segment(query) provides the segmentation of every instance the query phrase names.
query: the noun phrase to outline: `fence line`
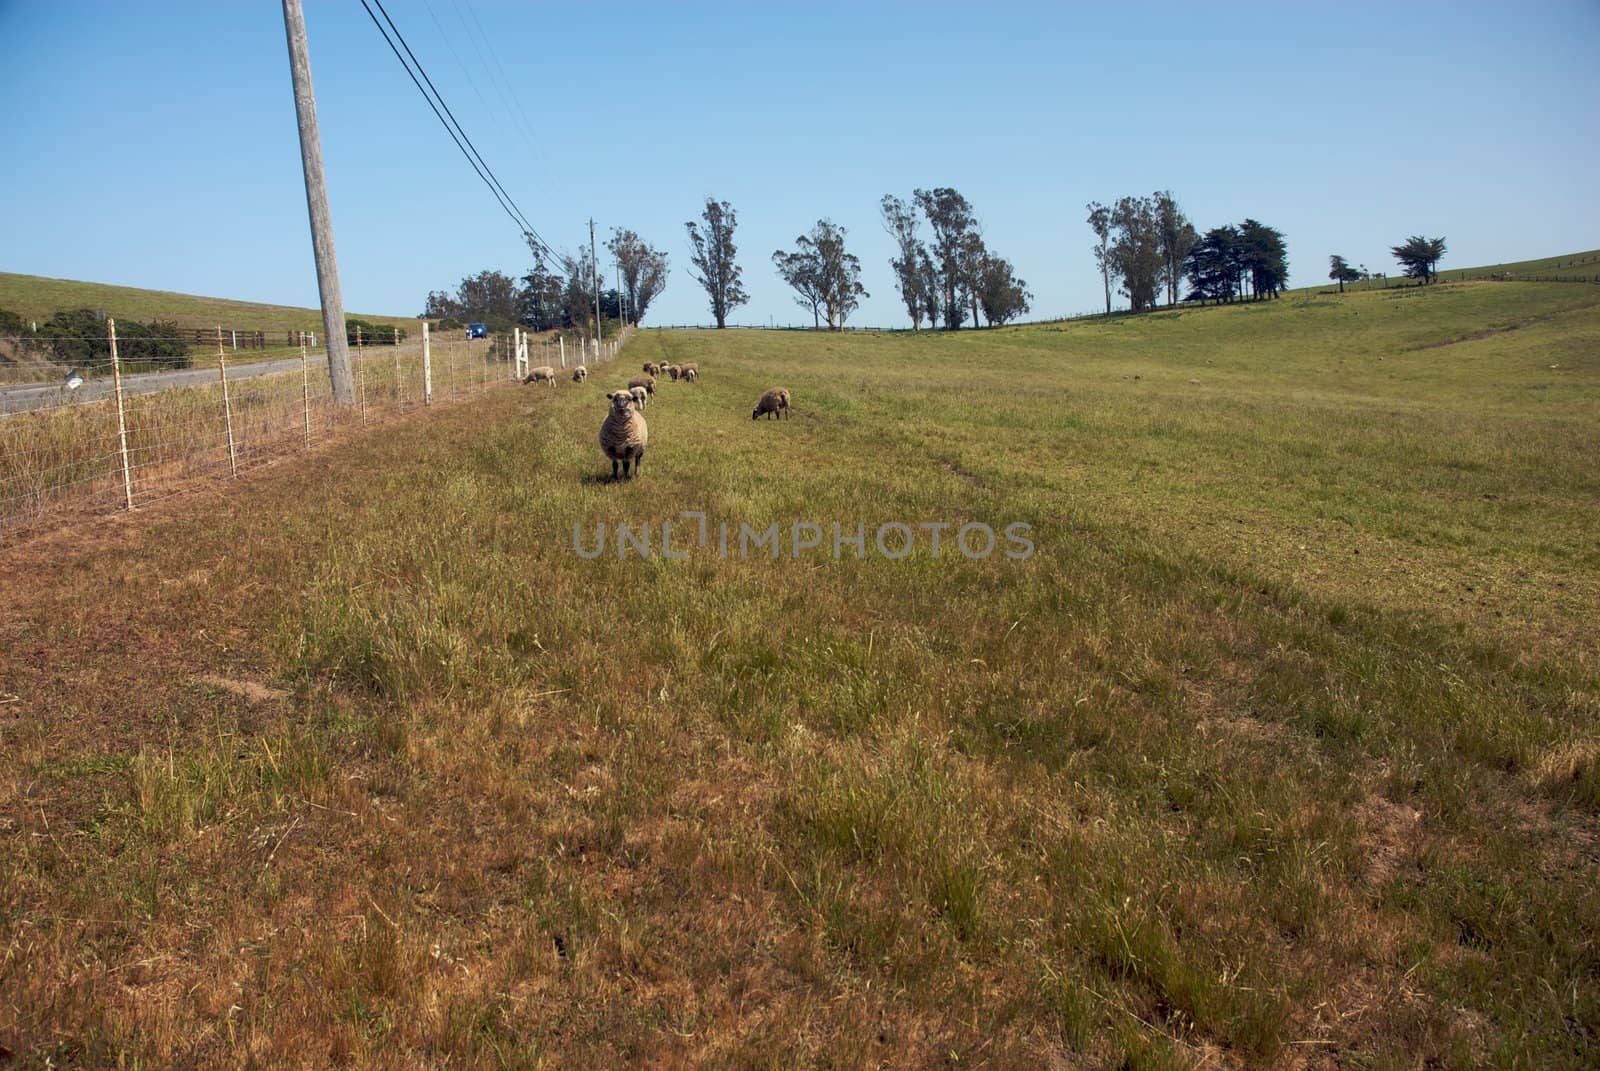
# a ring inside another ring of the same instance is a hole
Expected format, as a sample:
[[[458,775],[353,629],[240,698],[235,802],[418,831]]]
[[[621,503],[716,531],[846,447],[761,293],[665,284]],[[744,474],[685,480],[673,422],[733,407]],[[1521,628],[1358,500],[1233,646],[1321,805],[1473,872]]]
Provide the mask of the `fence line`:
[[[297,455],[381,416],[418,412],[434,404],[466,400],[515,383],[532,361],[563,367],[613,360],[632,329],[612,340],[568,348],[564,340],[537,341],[518,333],[515,339],[432,338],[424,326],[420,338],[374,348],[360,340],[352,352],[360,389],[359,405],[353,412],[334,405],[328,376],[311,374],[312,356],[303,337],[291,366],[243,379],[222,353],[226,338],[218,328],[219,369],[165,388],[133,383],[148,377],[124,375],[118,355],[114,320],[106,320],[111,389],[92,399],[62,385],[32,408],[0,415],[0,537],[53,517],[135,509],[182,492],[196,480],[225,480],[275,459]]]

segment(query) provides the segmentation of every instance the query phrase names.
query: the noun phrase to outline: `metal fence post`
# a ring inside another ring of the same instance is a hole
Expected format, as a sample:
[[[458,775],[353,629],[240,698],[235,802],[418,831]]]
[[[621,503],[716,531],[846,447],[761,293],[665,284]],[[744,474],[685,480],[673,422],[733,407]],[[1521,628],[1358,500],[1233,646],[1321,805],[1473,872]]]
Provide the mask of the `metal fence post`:
[[[305,449],[310,450],[312,443],[312,437],[309,396],[308,356],[305,336],[302,332],[300,343],[300,354],[302,365],[303,420]]]
[[[219,363],[219,373],[221,384],[227,442],[231,477],[237,477],[237,465],[236,448],[231,417],[231,404],[227,380],[225,355],[222,340],[222,330],[219,325],[217,329],[217,339]]]
[[[367,407],[364,383],[364,361],[363,338],[359,324],[356,328],[356,344],[357,352],[356,361],[361,417],[364,422],[367,418]]]
[[[120,373],[114,318],[107,317],[107,325],[118,420],[119,450],[123,474],[126,509],[133,510],[133,501],[131,483],[131,470],[128,453],[123,394]]]
[[[423,400],[425,405],[432,405],[432,384],[429,327],[428,321],[423,321],[422,328],[422,360],[423,382]]]

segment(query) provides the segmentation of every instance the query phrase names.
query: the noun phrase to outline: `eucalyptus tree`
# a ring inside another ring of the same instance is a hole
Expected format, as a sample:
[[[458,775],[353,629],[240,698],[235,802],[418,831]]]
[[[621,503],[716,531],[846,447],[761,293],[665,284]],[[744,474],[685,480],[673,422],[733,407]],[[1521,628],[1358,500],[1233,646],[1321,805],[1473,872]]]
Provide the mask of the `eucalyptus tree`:
[[[1088,213],[1087,222],[1096,238],[1096,244],[1091,248],[1095,258],[1096,265],[1102,275],[1104,287],[1105,310],[1108,315],[1111,311],[1111,281],[1113,269],[1111,254],[1111,209],[1097,202],[1091,202],[1086,206]]]
[[[735,211],[729,202],[708,198],[702,216],[704,227],[691,220],[685,224],[692,248],[691,263],[694,269],[691,274],[707,292],[710,310],[719,329],[726,327],[727,318],[733,309],[748,302],[749,298],[742,285],[742,270],[736,262],[737,251],[733,238],[737,221]]]
[[[668,255],[664,252],[651,247],[632,230],[614,229],[613,234],[606,244],[619,269],[629,317],[635,325],[643,319],[652,301],[664,290],[669,269]]]
[[[813,311],[815,325],[819,326],[823,312],[831,329],[842,329],[851,312],[858,308],[862,298],[870,296],[860,282],[861,268],[859,258],[849,252],[845,246],[846,230],[822,218],[809,234],[798,237],[796,251],[775,250],[772,260],[781,278],[796,291],[797,302]]]
[[[973,262],[973,241],[978,229],[977,219],[970,203],[955,189],[942,187],[930,190],[916,189],[913,196],[933,232],[931,259],[938,273],[941,305],[946,328],[959,329],[963,324],[971,295],[970,275]]]

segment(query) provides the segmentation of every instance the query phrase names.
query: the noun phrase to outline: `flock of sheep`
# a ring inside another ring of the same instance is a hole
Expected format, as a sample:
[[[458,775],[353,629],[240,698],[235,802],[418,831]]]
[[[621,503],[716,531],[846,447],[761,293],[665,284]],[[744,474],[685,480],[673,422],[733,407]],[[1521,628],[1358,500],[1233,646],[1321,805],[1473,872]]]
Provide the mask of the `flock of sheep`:
[[[639,472],[648,440],[648,430],[643,411],[654,395],[658,376],[668,376],[673,381],[697,382],[699,371],[695,363],[678,364],[645,362],[641,374],[629,380],[626,388],[608,392],[605,396],[610,409],[600,428],[598,437],[602,452],[612,461],[612,479],[631,478]],[[752,413],[753,420],[763,416],[783,418],[790,410],[790,392],[783,388],[772,388],[761,395]],[[551,366],[539,366],[529,370],[523,383],[547,382],[554,388],[558,372]],[[572,371],[572,380],[581,384],[588,376],[588,368],[580,366]]]

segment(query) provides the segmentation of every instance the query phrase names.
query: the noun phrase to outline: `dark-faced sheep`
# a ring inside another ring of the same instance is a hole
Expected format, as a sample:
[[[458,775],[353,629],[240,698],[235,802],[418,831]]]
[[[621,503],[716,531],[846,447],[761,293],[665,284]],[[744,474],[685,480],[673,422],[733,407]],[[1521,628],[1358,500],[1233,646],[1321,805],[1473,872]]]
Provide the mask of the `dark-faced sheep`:
[[[663,366],[664,369],[672,381],[676,382],[679,378],[679,368],[674,364],[668,364]]]
[[[598,439],[603,452],[611,461],[613,480],[618,478],[620,465],[622,478],[628,478],[639,473],[648,438],[648,429],[643,413],[635,407],[633,394],[626,389],[607,393],[609,411],[599,431]],[[628,470],[631,463],[632,473]]]
[[[651,362],[645,362],[641,370],[647,375],[656,376],[660,374],[660,366]]]
[[[627,385],[630,389],[637,386],[644,387],[649,394],[653,395],[655,391],[655,377],[647,375],[642,375],[631,378]]]
[[[790,410],[790,394],[788,390],[783,388],[774,388],[766,391],[760,398],[752,414],[752,420],[757,419],[764,415],[768,415],[769,419],[775,416],[782,420]]]
[[[692,367],[684,371],[683,378],[688,382],[692,383],[697,381],[697,370]]]
[[[556,370],[550,366],[540,366],[531,369],[522,382],[527,383],[533,383],[548,382],[553,387],[556,381]]]

